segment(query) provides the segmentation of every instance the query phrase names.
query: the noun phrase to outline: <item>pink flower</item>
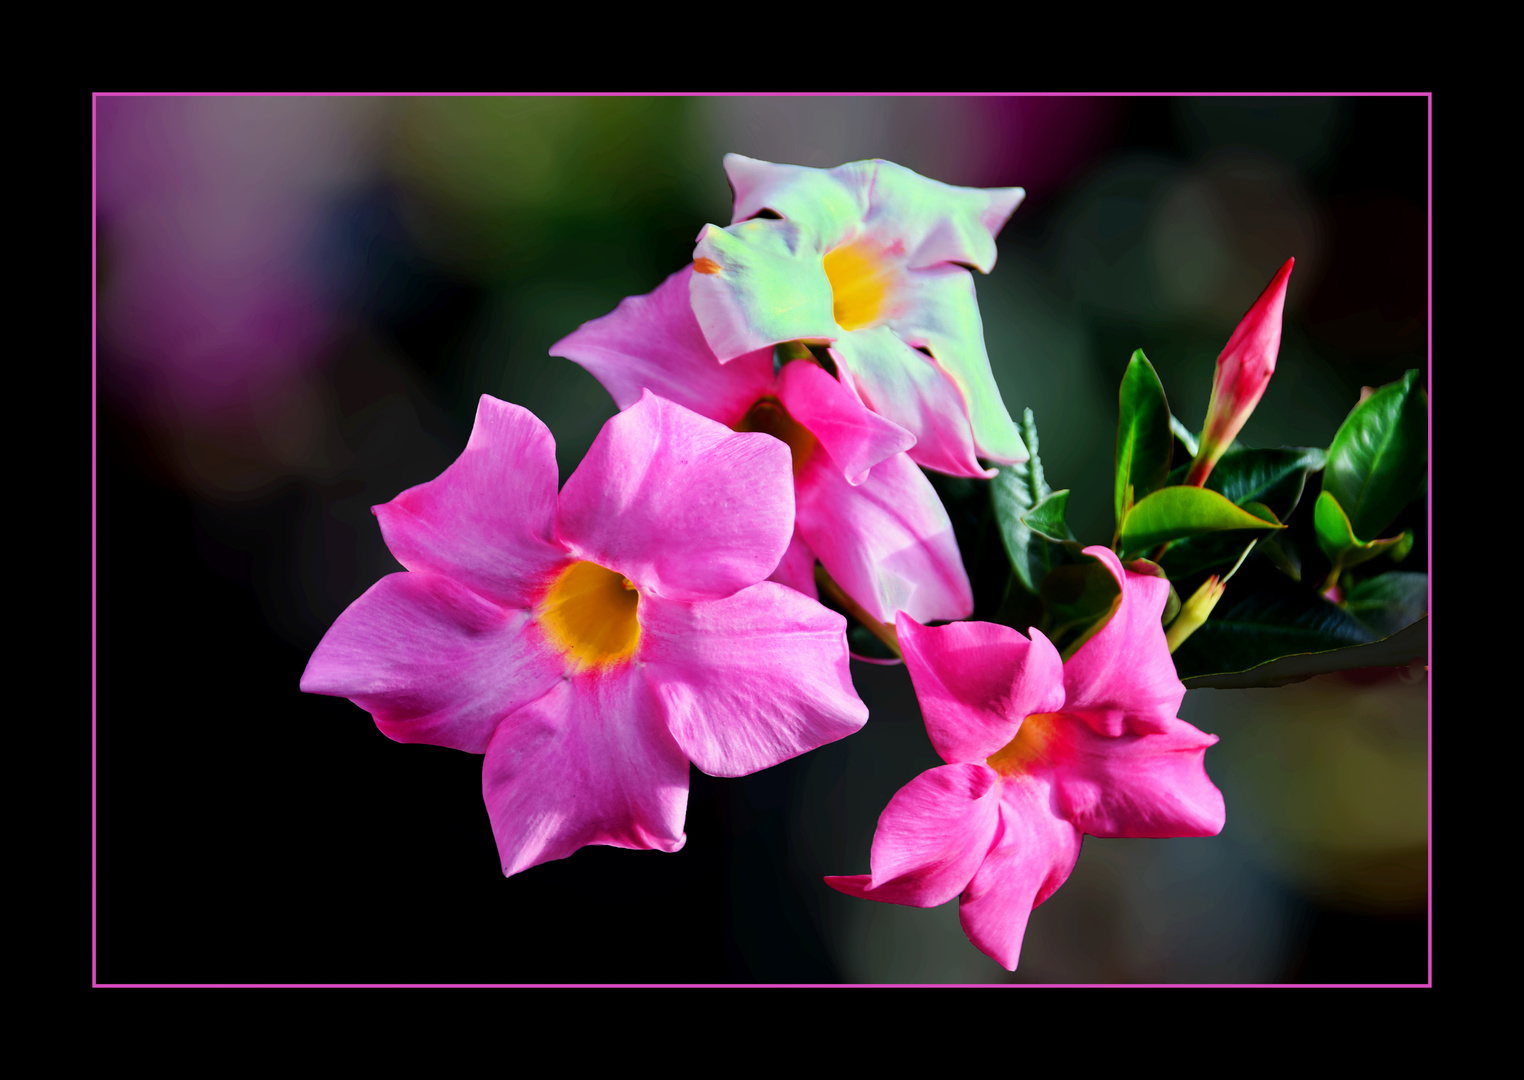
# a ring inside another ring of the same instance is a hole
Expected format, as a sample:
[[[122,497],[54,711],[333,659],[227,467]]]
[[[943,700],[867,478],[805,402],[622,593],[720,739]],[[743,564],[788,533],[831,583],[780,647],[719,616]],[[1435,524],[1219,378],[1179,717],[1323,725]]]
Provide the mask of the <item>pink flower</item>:
[[[650,294],[626,298],[612,313],[589,322],[552,347],[551,353],[577,361],[602,382],[622,409],[637,402],[645,388],[737,430],[766,432],[787,444],[792,454],[796,512],[792,542],[772,578],[815,598],[814,567],[817,557],[833,579],[875,619],[890,624],[899,610],[925,621],[964,618],[973,610],[971,590],[947,513],[929,482],[904,451],[915,441],[909,432],[865,408],[850,391],[810,359],[789,361],[775,372],[771,345],[720,364],[707,344],[689,302],[690,266],[676,273]]]
[[[708,345],[723,363],[787,340],[828,344],[845,383],[868,407],[911,432],[917,440],[908,452],[917,464],[954,475],[994,476],[978,464],[976,456],[1006,464],[1028,459],[990,370],[970,266],[988,274],[996,259],[994,238],[1024,195],[1020,188],[980,189],[947,186],[889,162],[874,160],[821,169],[772,164],[728,153],[723,162],[735,196],[732,224],[725,230],[708,224],[698,238],[690,289],[694,309]]]
[[[1184,692],[1171,662],[1159,619],[1169,591],[1165,579],[1126,572],[1110,550],[1091,546],[1086,552],[1105,561],[1122,586],[1121,604],[1109,623],[1064,663],[1050,641],[1034,627],[1030,640],[1008,627],[984,623],[956,623],[931,629],[903,619],[898,632],[932,743],[947,765],[928,770],[898,791],[881,815],[871,849],[872,874],[825,878],[831,886],[849,895],[921,907],[938,906],[958,895],[962,927],[976,946],[1011,971],[1016,968],[1028,915],[1066,880],[1078,857],[1082,833],[1103,837],[1214,836],[1225,824],[1223,798],[1204,772],[1203,751],[1218,740],[1175,717]]]
[[[1232,443],[1263,395],[1275,368],[1282,330],[1282,315],[1289,276],[1294,266],[1294,258],[1289,258],[1238,325],[1218,359],[1208,412],[1198,449],[1185,480],[1186,485],[1202,486],[1220,457]]]
[[[371,713],[382,732],[397,741],[431,743],[486,755],[482,786],[505,875],[567,855],[588,844],[675,851],[683,845],[689,761],[713,776],[743,776],[852,733],[868,715],[850,683],[843,618],[781,585],[765,581],[789,544],[793,507],[786,449],[773,439],[732,431],[647,393],[608,423],[558,495],[553,439],[545,426],[525,409],[483,395],[467,449],[440,477],[375,508],[387,545],[409,571],[384,577],[343,613],[316,649],[300,684],[303,691],[348,697]]]

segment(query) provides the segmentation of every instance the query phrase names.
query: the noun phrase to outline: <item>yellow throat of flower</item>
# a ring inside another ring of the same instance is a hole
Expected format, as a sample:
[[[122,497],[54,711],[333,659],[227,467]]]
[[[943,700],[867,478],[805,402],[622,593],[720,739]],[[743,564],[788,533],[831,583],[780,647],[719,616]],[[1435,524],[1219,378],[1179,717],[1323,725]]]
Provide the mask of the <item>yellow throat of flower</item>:
[[[755,402],[733,429],[739,432],[762,432],[777,438],[788,446],[792,456],[793,474],[797,478],[819,445],[818,440],[810,431],[792,417],[780,401],[771,397],[764,397]]]
[[[833,250],[824,256],[824,269],[832,290],[834,319],[841,328],[848,331],[870,325],[880,319],[886,305],[892,268],[873,251],[857,244],[848,244]]]
[[[1014,739],[987,759],[987,764],[1004,776],[1025,773],[1047,760],[1047,749],[1055,732],[1054,721],[1058,714],[1045,713],[1026,716]]]
[[[553,644],[580,670],[614,665],[632,656],[639,643],[640,629],[637,617],[639,594],[631,582],[618,573],[588,561],[579,561],[566,568],[556,579],[537,608],[538,619]]]

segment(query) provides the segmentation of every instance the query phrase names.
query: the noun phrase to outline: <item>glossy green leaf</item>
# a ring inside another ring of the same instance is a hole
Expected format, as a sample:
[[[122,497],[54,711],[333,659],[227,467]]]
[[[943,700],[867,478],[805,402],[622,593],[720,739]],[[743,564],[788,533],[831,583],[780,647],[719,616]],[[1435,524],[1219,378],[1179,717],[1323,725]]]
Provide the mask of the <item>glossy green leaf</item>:
[[[1161,562],[1171,580],[1178,580],[1212,570],[1226,570],[1243,556],[1246,542],[1242,533],[1234,531],[1201,534],[1172,543],[1162,557]],[[1250,501],[1240,508],[1269,524],[1278,524],[1276,516],[1262,504]]]
[[[1220,492],[1232,502],[1241,505],[1248,501],[1261,502],[1270,508],[1281,522],[1286,520],[1298,504],[1308,477],[1324,467],[1327,453],[1320,448],[1284,447],[1274,449],[1242,448],[1228,451],[1221,457],[1204,485],[1208,489]],[[1189,464],[1173,470],[1168,480],[1172,484],[1183,483]]]
[[[1394,563],[1401,563],[1411,551],[1415,542],[1415,535],[1413,529],[1405,529],[1397,539],[1397,543],[1393,545],[1389,552],[1390,557]]]
[[[1341,605],[1344,609],[1378,636],[1390,636],[1426,614],[1428,603],[1428,578],[1425,573],[1393,571],[1366,579],[1349,589]]]
[[[1115,453],[1114,491],[1116,519],[1120,525],[1127,511],[1129,488],[1132,501],[1139,500],[1163,485],[1168,475],[1173,446],[1169,410],[1163,388],[1153,367],[1139,348],[1133,354],[1124,375],[1119,392],[1119,419]]]
[[[1166,542],[1200,534],[1229,530],[1280,528],[1279,522],[1269,522],[1234,504],[1221,494],[1206,488],[1175,486],[1162,489],[1137,502],[1122,523],[1121,546],[1125,553],[1140,553]]]
[[[1319,545],[1337,570],[1347,569],[1367,561],[1399,545],[1403,538],[1399,537],[1362,542],[1356,537],[1349,519],[1339,501],[1326,489],[1320,493],[1314,508],[1314,524]],[[1336,578],[1336,573],[1329,582]]]
[[[1008,559],[1021,587],[1034,596],[1038,593],[1041,581],[1054,563],[1054,556],[1045,537],[1033,529],[1023,518],[1047,500],[1051,493],[1046,483],[1038,453],[1038,438],[1032,411],[1028,408],[1024,412],[1020,433],[1030,455],[1026,463],[1001,467],[1000,473],[990,483],[990,495],[995,518]],[[1062,519],[1062,503],[1057,508]]]
[[[1187,689],[1213,688],[1230,689],[1280,686],[1336,671],[1382,666],[1399,666],[1427,658],[1428,624],[1426,615],[1388,637],[1368,643],[1329,650],[1304,652],[1283,656],[1241,671],[1180,676]],[[1191,646],[1189,640],[1181,651]]]
[[[1377,635],[1344,610],[1310,590],[1271,575],[1271,586],[1245,591],[1230,586],[1212,614],[1173,655],[1181,678],[1246,671],[1285,656],[1342,649],[1372,641]]]
[[[1418,370],[1410,370],[1401,380],[1382,387],[1351,411],[1330,445],[1322,489],[1334,496],[1347,514],[1356,539],[1376,538],[1423,488],[1427,461],[1427,397],[1417,383]]]

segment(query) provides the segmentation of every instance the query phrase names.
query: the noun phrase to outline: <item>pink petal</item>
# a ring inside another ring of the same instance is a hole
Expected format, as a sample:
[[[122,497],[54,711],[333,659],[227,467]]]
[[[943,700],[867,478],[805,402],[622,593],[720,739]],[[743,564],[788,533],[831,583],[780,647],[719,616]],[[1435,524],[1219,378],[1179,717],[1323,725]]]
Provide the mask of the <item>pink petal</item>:
[[[867,710],[851,686],[843,617],[783,585],[764,582],[720,600],[682,604],[643,596],[640,611],[642,635],[640,658],[662,704],[670,731],[687,756],[705,773],[718,776],[744,776],[853,733],[867,720]]]
[[[972,273],[960,266],[944,264],[920,270],[907,269],[901,273],[897,313],[886,323],[896,336],[911,346],[928,349],[939,366],[956,385],[966,405],[978,456],[1005,464],[1027,461],[1028,453],[1005,406],[988,359]]]
[[[743,221],[765,208],[800,222],[826,238],[828,249],[863,234],[884,247],[899,240],[916,268],[943,262],[965,263],[988,273],[995,263],[995,237],[1025,194],[1020,188],[979,189],[947,185],[881,159],[855,162],[826,170],[769,163],[728,153],[723,162],[735,196],[733,221]]]
[[[548,577],[565,562],[565,553],[554,538],[557,474],[553,438],[544,424],[525,408],[484,395],[480,399],[472,433],[464,452],[438,478],[406,490],[388,503],[374,508],[388,548],[408,570],[442,573],[507,607],[533,607]]]
[[[557,684],[563,664],[525,612],[503,609],[450,578],[424,572],[394,573],[380,580],[340,615],[314,651],[299,685],[304,692],[347,697],[372,714],[380,730],[393,740],[447,746],[474,753],[484,753],[499,721]]]
[[[907,617],[897,622],[897,633],[933,746],[946,762],[983,762],[1013,739],[1026,716],[1054,711],[1064,705],[1063,666],[1056,648],[1034,627],[1030,641],[1011,627],[981,622],[954,623],[939,627],[926,627]]]
[[[826,878],[827,883],[853,896],[919,907],[932,907],[948,902],[964,890],[983,861],[997,832],[1000,814],[1000,781],[995,771],[984,765],[959,763],[928,769],[899,790],[880,816],[871,851],[872,874],[865,888],[840,888],[853,879]]]
[[[757,399],[773,391],[773,357],[770,345],[721,365],[707,344],[691,307],[689,281],[694,272],[691,264],[670,276],[652,293],[624,298],[612,313],[586,323],[551,347],[550,354],[574,360],[596,377],[623,410],[636,403],[643,388],[730,427],[736,424]]]
[[[1217,835],[1226,822],[1223,796],[1208,777],[1204,768],[1204,750],[1219,740],[1176,718],[1159,734],[1109,736],[1097,734],[1085,721],[1059,714],[1050,721],[1048,752],[1059,813],[1083,832],[1102,837],[1169,837]]]
[[[865,408],[853,393],[812,361],[794,361],[783,365],[776,382],[776,394],[793,418],[813,434],[841,469],[848,483],[858,485],[866,479],[870,470],[880,462],[913,446],[916,439],[910,432]]]
[[[1107,625],[1076,652],[1063,667],[1067,701],[1062,711],[1083,717],[1097,733],[1107,735],[1166,732],[1175,721],[1185,690],[1176,673],[1160,621],[1170,584],[1162,578],[1125,571],[1116,555],[1104,546],[1085,547],[1084,552],[1102,560],[1122,585],[1122,603]]]
[[[834,580],[880,622],[893,623],[901,610],[921,621],[961,619],[974,609],[971,589],[947,513],[931,484],[903,452],[876,464],[863,484],[851,487],[831,460],[822,454],[808,462],[796,481],[796,527]]]
[[[728,152],[722,162],[734,194],[733,224],[749,219],[765,208],[802,225],[821,238],[824,252],[852,238],[869,211],[869,194],[876,162],[868,161],[853,163],[829,170],[771,163]]]
[[[832,292],[816,237],[788,221],[761,218],[722,229],[709,225],[700,233],[694,253],[696,271],[689,280],[692,308],[707,343],[722,362],[789,340],[832,341],[841,332],[834,321]]]
[[[765,579],[776,567],[792,538],[794,513],[792,459],[787,445],[767,434],[735,432],[644,390],[638,403],[610,419],[560,493],[557,536],[575,556],[622,573],[639,587],[672,599],[720,598]]]
[[[780,583],[814,600],[819,600],[814,568],[818,558],[801,536],[796,526],[795,533],[784,556],[768,580]]]
[[[880,325],[844,333],[830,350],[867,407],[913,433],[917,443],[907,452],[918,465],[953,475],[986,478],[996,475],[997,470],[985,470],[977,463],[967,404],[955,382],[935,361],[898,338],[887,326]]]
[[[659,704],[633,664],[610,674],[592,674],[566,679],[500,726],[485,754],[483,792],[505,875],[569,855],[587,844],[675,852],[686,842],[683,830],[688,790],[688,763],[661,720]]]
[[[1078,859],[1082,834],[1067,822],[1055,816],[1051,808],[1052,794],[1048,785],[1035,777],[1015,781],[1001,780],[1001,831],[993,847],[960,899],[960,917],[963,928],[973,944],[1008,970],[1016,970],[1029,913],[1066,881]]]
[[[862,234],[878,243],[896,239],[903,243],[909,267],[922,268],[945,262],[966,264],[987,273],[996,265],[995,237],[1025,195],[1021,188],[982,189],[949,185],[919,175],[908,168],[880,160],[872,182],[871,208]]]

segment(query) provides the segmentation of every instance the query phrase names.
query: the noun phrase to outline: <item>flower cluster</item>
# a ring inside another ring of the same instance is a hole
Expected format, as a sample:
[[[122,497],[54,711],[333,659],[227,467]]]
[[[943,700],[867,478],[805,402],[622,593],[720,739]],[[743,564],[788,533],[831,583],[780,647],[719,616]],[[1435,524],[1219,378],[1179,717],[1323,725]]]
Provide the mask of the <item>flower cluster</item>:
[[[1238,469],[1228,449],[1274,369],[1289,260],[1224,350],[1208,421],[1183,484],[1169,469],[1177,423],[1141,350],[1127,370],[1117,448],[1117,532],[1111,547],[1080,547],[1063,522],[1063,493],[1045,489],[1030,412],[1019,432],[992,378],[971,271],[991,272],[997,234],[1022,199],[1022,190],[949,187],[882,160],[814,170],[728,155],[723,162],[736,198],[730,225],[702,228],[689,266],[565,336],[550,350],[593,373],[620,408],[559,492],[551,433],[523,408],[483,396],[467,448],[444,474],[375,509],[386,543],[407,570],[382,579],[341,615],[312,655],[301,689],[351,698],[388,737],[484,754],[483,793],[506,875],[596,844],[674,851],[683,845],[689,763],[715,776],[744,776],[853,733],[868,716],[850,681],[845,610],[906,662],[941,766],[909,781],[884,808],[870,851],[871,873],[825,879],[850,896],[924,907],[960,898],[962,924],[976,947],[1014,970],[1029,914],[1069,877],[1085,834],[1107,837],[1209,836],[1223,829],[1224,801],[1205,773],[1204,751],[1217,740],[1178,718],[1184,688],[1171,653],[1207,621],[1227,579],[1214,575],[1182,616],[1165,557],[1172,544],[1191,555],[1191,573],[1215,568],[1282,522],[1264,490],[1219,490]],[[1004,624],[968,621],[976,598],[947,510],[923,469],[971,479],[986,492],[1006,550]]]

